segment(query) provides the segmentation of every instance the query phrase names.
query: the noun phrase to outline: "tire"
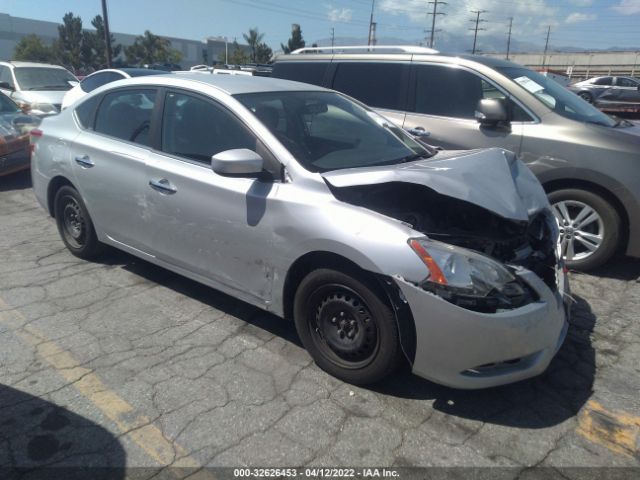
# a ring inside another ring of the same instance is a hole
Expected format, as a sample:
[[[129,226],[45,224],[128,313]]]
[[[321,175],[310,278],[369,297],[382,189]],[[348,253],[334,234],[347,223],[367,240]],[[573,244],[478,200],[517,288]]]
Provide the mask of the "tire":
[[[54,213],[59,233],[65,245],[72,254],[80,258],[87,260],[94,260],[100,257],[104,252],[106,246],[98,241],[93,224],[85,205],[79,193],[72,186],[63,186],[56,193],[54,199]]]
[[[593,97],[591,93],[587,92],[578,92],[580,93],[576,94],[584,100],[591,104],[593,103]]]
[[[578,189],[564,189],[551,192],[548,196],[561,231],[561,239],[562,253],[569,268],[585,271],[601,266],[609,260],[616,252],[621,236],[621,221],[620,216],[612,204],[601,196],[590,191]],[[573,257],[569,258],[571,251],[570,243],[573,247]]]
[[[397,321],[391,308],[357,274],[352,275],[329,269],[319,269],[311,272],[301,282],[297,290],[294,301],[294,320],[298,334],[303,344],[318,366],[330,374],[351,384],[362,385],[377,382],[391,373],[397,366],[401,357],[401,353]]]

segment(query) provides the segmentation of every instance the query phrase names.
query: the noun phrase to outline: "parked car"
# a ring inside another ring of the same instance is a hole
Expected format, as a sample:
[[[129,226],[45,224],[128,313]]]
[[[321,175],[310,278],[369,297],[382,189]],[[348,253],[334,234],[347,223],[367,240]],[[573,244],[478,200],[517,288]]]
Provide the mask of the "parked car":
[[[165,74],[168,72],[161,70],[156,70],[144,68],[122,68],[118,69],[106,69],[97,71],[87,76],[74,87],[65,94],[62,103],[62,109],[66,108],[74,102],[88,93],[101,86],[114,81],[134,77],[148,75]]]
[[[363,47],[371,52],[343,53],[322,47],[301,50],[302,54],[280,55],[276,60],[272,76],[329,87],[348,94],[371,106],[398,125],[438,146],[449,149],[466,149],[484,147],[499,147],[515,152],[535,173],[547,192],[560,226],[562,254],[570,267],[587,270],[602,265],[618,251],[640,258],[640,127],[629,122],[611,118],[580,99],[554,81],[516,64],[495,58],[468,55],[450,56],[412,46],[404,53],[385,53],[385,47]]]
[[[545,369],[565,337],[566,276],[557,260],[557,227],[545,195],[534,175],[511,153],[496,149],[444,153],[424,146],[372,110],[335,91],[266,77],[191,74],[139,77],[101,87],[33,132],[33,185],[38,200],[56,220],[63,242],[73,254],[86,259],[96,258],[105,243],[213,287],[280,316],[293,319],[302,342],[320,367],[344,380],[358,384],[377,381],[389,374],[404,354],[417,375],[458,388],[482,388],[535,376]]]
[[[30,152],[29,131],[33,128],[38,126],[40,122],[39,118],[25,114],[14,101],[5,95],[0,93],[0,176],[7,175],[21,170],[28,169],[30,164]]]
[[[613,109],[635,105],[640,108],[640,80],[632,77],[620,76],[603,76],[588,79],[569,86],[569,89],[588,102],[593,104],[601,108],[608,108]]]
[[[0,62],[0,92],[9,96],[27,113],[35,115],[44,116],[58,113],[61,109],[62,100],[66,92],[78,83],[77,78],[64,68],[60,66],[42,63],[12,61],[8,62]]]

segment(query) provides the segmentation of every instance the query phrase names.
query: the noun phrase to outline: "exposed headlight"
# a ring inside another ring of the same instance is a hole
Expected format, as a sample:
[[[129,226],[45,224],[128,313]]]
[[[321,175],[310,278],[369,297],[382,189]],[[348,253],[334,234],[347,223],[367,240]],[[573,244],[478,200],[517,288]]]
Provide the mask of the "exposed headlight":
[[[409,245],[428,268],[428,275],[423,283],[422,287],[457,305],[474,310],[492,312],[500,308],[516,308],[533,300],[533,293],[503,265],[486,256],[470,250],[425,238],[409,239]]]

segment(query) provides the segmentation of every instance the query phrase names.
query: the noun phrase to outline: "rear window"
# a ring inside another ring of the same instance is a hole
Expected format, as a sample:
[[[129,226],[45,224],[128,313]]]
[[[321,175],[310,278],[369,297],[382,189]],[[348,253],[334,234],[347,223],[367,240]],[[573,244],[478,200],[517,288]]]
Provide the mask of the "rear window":
[[[85,92],[90,92],[99,87],[111,82],[123,79],[124,76],[116,72],[101,72],[89,76],[80,82],[81,89]]]
[[[312,84],[319,86],[323,86],[323,79],[328,66],[328,62],[281,62],[274,65],[272,76],[278,78]]]
[[[352,63],[339,63],[333,84],[333,89],[340,91],[355,98],[372,107],[395,110],[405,110],[405,101],[403,97],[404,87],[408,74],[409,65],[402,63],[378,63],[356,62]]]
[[[76,117],[79,123],[83,128],[88,129],[93,129],[93,121],[96,108],[101,98],[99,94],[84,101],[76,107],[75,112]]]

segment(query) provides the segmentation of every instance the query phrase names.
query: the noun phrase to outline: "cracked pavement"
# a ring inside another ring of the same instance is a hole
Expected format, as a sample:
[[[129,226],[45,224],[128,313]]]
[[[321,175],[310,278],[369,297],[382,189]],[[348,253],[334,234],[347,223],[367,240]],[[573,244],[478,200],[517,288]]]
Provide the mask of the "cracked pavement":
[[[74,257],[63,247],[54,222],[35,201],[27,172],[0,180],[0,467],[37,468],[50,465],[135,467],[196,466],[402,466],[511,467],[523,474],[532,466],[640,467],[640,283],[640,261],[622,257],[595,274],[571,273],[572,290],[576,300],[567,340],[545,375],[513,385],[481,391],[456,391],[412,376],[405,367],[384,383],[366,388],[351,387],[319,370],[301,346],[292,324],[209,288],[115,250],[101,263],[88,263]]]

